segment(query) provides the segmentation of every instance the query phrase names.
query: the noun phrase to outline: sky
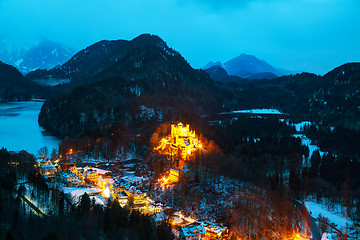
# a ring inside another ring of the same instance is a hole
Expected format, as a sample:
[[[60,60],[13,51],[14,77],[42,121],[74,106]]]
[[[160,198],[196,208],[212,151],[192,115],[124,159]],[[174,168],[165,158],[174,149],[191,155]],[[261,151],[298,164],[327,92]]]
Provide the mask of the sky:
[[[360,62],[360,0],[150,0],[41,0],[0,0],[0,36],[17,36],[21,38],[29,36],[41,36],[73,47],[80,50],[100,40],[124,39],[129,40],[143,33],[157,34],[171,47],[180,52],[193,68],[203,67],[210,61],[218,61],[225,62],[243,53],[253,55],[264,60],[275,67],[295,71],[304,71],[323,74],[347,62]]]

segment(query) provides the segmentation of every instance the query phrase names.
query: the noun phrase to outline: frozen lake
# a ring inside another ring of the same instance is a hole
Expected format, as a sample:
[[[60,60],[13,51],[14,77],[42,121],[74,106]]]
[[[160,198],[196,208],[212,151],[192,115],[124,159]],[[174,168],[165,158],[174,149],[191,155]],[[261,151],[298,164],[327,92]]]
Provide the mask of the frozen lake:
[[[58,149],[61,139],[47,134],[43,128],[38,125],[38,115],[44,102],[32,101],[22,102],[0,103],[0,148],[4,147],[10,151],[16,151],[25,150],[36,155],[39,149],[44,146],[48,146],[49,152],[54,148]]]

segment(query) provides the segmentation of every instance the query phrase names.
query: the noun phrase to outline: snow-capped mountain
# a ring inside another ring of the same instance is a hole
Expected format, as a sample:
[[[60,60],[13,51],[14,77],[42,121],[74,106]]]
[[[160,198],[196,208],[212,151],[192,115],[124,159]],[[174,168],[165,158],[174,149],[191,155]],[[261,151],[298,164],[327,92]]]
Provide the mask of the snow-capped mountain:
[[[75,54],[75,50],[69,47],[59,43],[56,43],[48,39],[44,38],[20,38],[9,37],[5,38],[0,38],[0,60],[15,67],[24,74],[36,69],[50,69],[56,66],[61,65],[71,58]]]

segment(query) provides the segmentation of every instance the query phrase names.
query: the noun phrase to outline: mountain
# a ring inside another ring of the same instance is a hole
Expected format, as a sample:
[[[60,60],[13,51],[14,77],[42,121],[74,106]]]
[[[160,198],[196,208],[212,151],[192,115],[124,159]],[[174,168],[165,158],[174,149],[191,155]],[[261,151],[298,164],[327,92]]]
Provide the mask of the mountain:
[[[59,67],[48,70],[44,69],[39,69],[29,73],[26,77],[30,80],[34,81],[49,82],[53,81],[61,83],[70,83],[74,86],[75,85],[80,85],[89,81],[94,78],[96,74],[102,70],[109,62],[107,61],[117,61],[115,56],[115,59],[110,55],[115,53],[113,51],[121,46],[127,42],[125,40],[109,41],[104,40],[94,44],[84,49],[77,53],[68,61]]]
[[[205,69],[205,71],[209,74],[210,78],[216,81],[221,82],[228,82],[229,80],[229,76],[224,68],[219,65],[214,65],[210,67]]]
[[[245,54],[241,54],[241,55],[228,61],[224,64],[225,68],[229,75],[232,75],[244,78],[252,78],[250,77],[254,74],[264,73],[267,72],[272,73],[276,75],[280,72],[264,61],[259,59],[254,56]]]
[[[259,59],[254,56],[245,54],[241,54],[241,55],[228,61],[223,64],[220,62],[210,62],[202,68],[205,70],[207,70],[215,66],[219,66],[225,70],[229,76],[236,76],[241,78],[254,79],[272,79],[289,73],[289,71],[279,69],[275,68],[269,64],[264,61]]]
[[[230,83],[225,83],[229,89],[233,89],[233,102],[239,109],[260,108],[275,108],[287,113],[294,119],[298,121],[307,120],[322,123],[328,126],[341,126],[349,128],[360,129],[360,67],[360,63],[347,63],[332,70],[323,76],[307,73],[288,75],[269,80],[265,79],[246,81],[234,81]]]
[[[44,105],[39,116],[39,123],[54,133],[63,136],[77,136],[83,134],[92,129],[111,124],[120,123],[131,129],[135,129],[139,127],[145,127],[147,123],[151,122],[151,126],[160,121],[171,121],[185,119],[194,119],[202,113],[215,112],[219,111],[224,101],[229,92],[218,88],[213,80],[203,71],[193,69],[178,52],[168,47],[166,43],[157,36],[146,34],[137,37],[130,41],[121,40],[115,41],[101,41],[81,51],[60,67],[56,69],[35,71],[28,74],[26,78],[51,78],[58,79],[67,78],[71,81],[68,85],[76,88],[61,96],[50,99]]]
[[[4,38],[0,40],[0,60],[8,64],[15,66],[18,70],[24,74],[36,69],[50,69],[54,67],[58,66],[62,64],[71,58],[75,52],[73,49],[62,44],[53,42],[53,41],[44,38],[40,39],[38,38],[18,39],[8,38]]]
[[[360,129],[360,63],[348,63],[334,69],[323,76],[321,86],[308,101],[312,111],[317,112],[319,116],[323,115],[328,116],[327,120],[334,124],[344,125],[345,127]]]
[[[0,62],[0,102],[2,102],[28,100],[36,96],[39,92],[40,86],[24,78],[22,74],[14,67],[10,65]]]
[[[270,72],[265,72],[257,73],[253,74],[247,78],[243,78],[233,75],[228,75],[227,71],[224,68],[219,65],[214,65],[211,67],[206,69],[205,71],[209,74],[210,78],[218,82],[224,82],[222,83],[231,82],[238,82],[242,81],[243,82],[248,80],[249,79],[273,79],[278,77],[274,74]]]
[[[96,129],[106,129],[105,126],[121,125],[130,131],[145,132],[163,120],[168,122],[181,120],[196,122],[199,116],[224,111],[254,108],[276,108],[299,120],[326,121],[333,119],[342,119],[340,113],[335,105],[325,109],[324,115],[320,115],[321,109],[314,97],[318,93],[337,83],[336,79],[340,79],[343,69],[348,79],[354,79],[357,75],[357,65],[345,65],[322,77],[311,73],[306,73],[284,76],[272,79],[245,79],[235,76],[228,76],[225,70],[216,64],[206,71],[193,69],[178,52],[168,47],[162,39],[155,35],[143,34],[130,41],[123,40],[98,42],[81,51],[60,67],[49,70],[39,70],[29,73],[25,78],[32,79],[68,79],[69,83],[63,85],[66,90],[63,95],[48,100],[44,105],[39,116],[39,123],[53,133],[62,136],[80,136]],[[210,78],[209,73],[212,78],[227,79],[228,81],[215,82]],[[348,94],[345,88],[341,94]],[[345,80],[355,84],[355,80]],[[260,75],[269,73],[255,73]]]
[[[210,68],[214,66],[221,66],[219,67],[224,68],[224,66],[220,61],[214,62],[210,61],[209,63],[205,65],[202,69],[203,69],[205,70]]]

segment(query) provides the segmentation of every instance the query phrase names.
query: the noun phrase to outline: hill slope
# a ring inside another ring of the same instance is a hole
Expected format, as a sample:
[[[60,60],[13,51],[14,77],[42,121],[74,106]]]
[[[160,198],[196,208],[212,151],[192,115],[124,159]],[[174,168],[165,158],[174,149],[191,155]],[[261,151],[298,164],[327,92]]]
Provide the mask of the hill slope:
[[[39,91],[40,87],[36,84],[30,81],[26,80],[20,72],[14,67],[10,65],[0,62],[0,102],[17,101],[30,99],[36,95],[35,93]]]
[[[129,41],[102,41],[91,46],[75,55],[72,59],[59,68],[48,71],[40,71],[30,73],[28,77],[32,77],[36,74],[43,77],[51,76],[55,78],[70,77],[70,86],[83,85],[74,89],[68,94],[52,99],[45,103],[39,116],[39,123],[59,135],[66,135],[73,136],[80,135],[91,129],[111,123],[121,123],[134,128],[144,125],[144,121],[149,122],[179,120],[189,118],[193,119],[201,113],[219,111],[224,100],[228,94],[225,90],[221,91],[204,71],[192,69],[180,54],[167,46],[165,42],[156,36],[146,34]]]

